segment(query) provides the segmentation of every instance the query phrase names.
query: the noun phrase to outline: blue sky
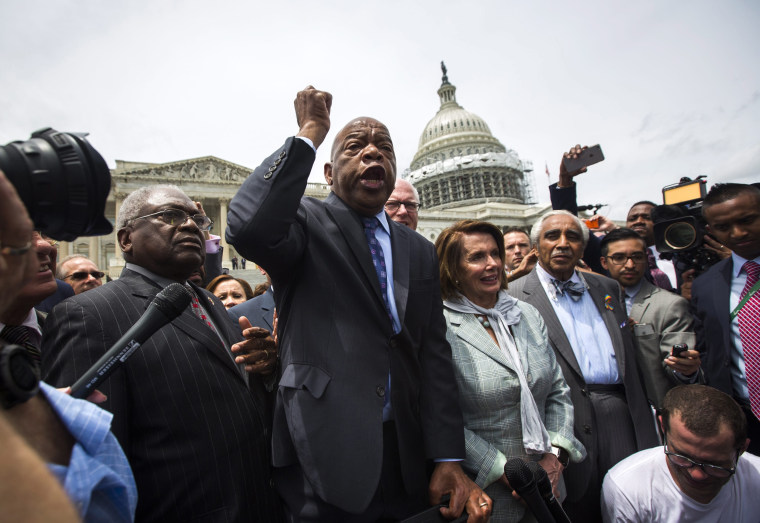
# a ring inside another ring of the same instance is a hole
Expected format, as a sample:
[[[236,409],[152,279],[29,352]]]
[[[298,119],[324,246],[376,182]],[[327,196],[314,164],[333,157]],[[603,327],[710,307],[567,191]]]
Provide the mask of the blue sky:
[[[297,90],[311,83],[334,94],[332,137],[345,122],[358,115],[374,116],[388,125],[396,145],[399,173],[409,166],[423,128],[439,107],[440,61],[445,59],[460,105],[484,118],[500,142],[534,163],[537,196],[548,201],[546,162],[555,182],[561,153],[575,143],[601,144],[607,158],[578,179],[579,203],[607,203],[606,213],[619,220],[632,202],[641,199],[661,200],[660,189],[684,176],[708,174],[708,181],[760,181],[760,4],[751,1],[629,2],[399,1],[376,3],[283,1],[279,2],[187,1],[5,0],[0,7],[0,67],[3,86],[0,101],[0,143],[25,138],[35,129],[50,125],[60,130],[91,132],[91,141],[113,167],[116,159],[159,163],[212,155],[252,168],[297,130],[291,103]],[[327,149],[320,151],[311,178],[320,182]]]

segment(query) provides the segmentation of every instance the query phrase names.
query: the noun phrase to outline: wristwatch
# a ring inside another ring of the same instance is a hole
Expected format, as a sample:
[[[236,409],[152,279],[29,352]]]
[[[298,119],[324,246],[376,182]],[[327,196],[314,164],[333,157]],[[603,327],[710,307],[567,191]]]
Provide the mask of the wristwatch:
[[[0,404],[7,409],[24,402],[36,395],[39,387],[39,371],[26,349],[17,345],[5,345],[0,348]]]
[[[551,453],[555,455],[560,463],[564,467],[562,468],[567,468],[569,464],[570,458],[569,453],[564,449],[559,447],[551,446]]]

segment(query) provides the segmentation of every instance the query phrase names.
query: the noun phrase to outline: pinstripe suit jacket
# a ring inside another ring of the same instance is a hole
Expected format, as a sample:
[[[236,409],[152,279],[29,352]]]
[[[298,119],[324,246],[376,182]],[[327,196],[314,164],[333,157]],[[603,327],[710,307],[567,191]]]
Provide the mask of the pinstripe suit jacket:
[[[112,429],[130,461],[138,488],[137,521],[271,521],[276,519],[275,495],[269,486],[268,438],[255,380],[249,390],[247,379],[219,338],[188,308],[179,317],[159,330],[99,387],[109,397],[103,407],[114,414]],[[74,297],[59,304],[48,317],[43,340],[43,375],[48,382],[57,386],[70,385],[80,376],[138,320],[160,289],[158,285],[138,273],[125,269],[120,279]],[[239,341],[242,337],[230,320],[221,302],[208,292],[194,288],[227,344]]]
[[[587,450],[588,458],[581,463],[569,467],[564,474],[568,492],[568,500],[574,501],[582,497],[588,488],[593,469],[597,466],[600,444],[597,440],[597,425],[605,421],[596,419],[584,378],[572,348],[534,268],[531,273],[512,282],[508,291],[511,295],[536,307],[546,324],[549,339],[571,393],[575,419],[575,434]],[[615,280],[592,273],[584,273],[583,277],[589,285],[589,293],[597,307],[609,331],[616,357],[620,377],[625,389],[628,408],[634,425],[636,442],[639,450],[659,445],[636,361],[632,338],[629,327],[620,328],[627,320],[625,308],[620,299],[621,289]],[[612,297],[612,311],[603,306],[606,294]],[[599,485],[600,489],[602,477],[598,477]],[[607,471],[600,471],[602,476]]]
[[[495,501],[491,521],[518,521],[525,513],[524,506],[512,498],[511,493],[502,483],[489,483],[496,474],[501,474],[507,459],[517,457],[529,460],[539,459],[538,455],[528,455],[523,448],[520,408],[521,389],[515,369],[504,353],[474,316],[444,309],[448,325],[447,338],[451,346],[465,427],[466,458],[462,466]],[[511,328],[530,388],[553,445],[566,449],[575,463],[585,457],[585,449],[573,434],[573,406],[570,400],[570,392],[549,343],[545,326],[537,310],[527,303],[520,302],[521,320]]]

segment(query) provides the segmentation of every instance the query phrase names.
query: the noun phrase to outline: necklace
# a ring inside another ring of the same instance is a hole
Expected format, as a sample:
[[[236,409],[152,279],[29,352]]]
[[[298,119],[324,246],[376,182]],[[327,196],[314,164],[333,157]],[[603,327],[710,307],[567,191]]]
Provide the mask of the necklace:
[[[486,328],[491,328],[491,325],[487,318],[484,316],[479,315],[475,315],[476,319]]]

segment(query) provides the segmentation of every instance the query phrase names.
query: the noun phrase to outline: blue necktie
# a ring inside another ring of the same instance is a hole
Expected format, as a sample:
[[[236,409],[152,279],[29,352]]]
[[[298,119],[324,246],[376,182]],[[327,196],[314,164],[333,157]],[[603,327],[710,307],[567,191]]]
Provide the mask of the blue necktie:
[[[372,259],[378,278],[387,314],[393,327],[393,318],[390,310],[387,289],[387,273],[384,254],[382,248],[375,235],[375,231],[379,225],[377,218],[362,218],[365,236],[369,246]],[[383,420],[385,422],[393,419],[393,414],[390,397],[391,387],[391,377],[389,373],[384,397]]]
[[[380,224],[376,217],[372,218],[361,218],[364,225],[364,232],[369,246],[373,264],[377,274],[384,302],[389,318],[393,325],[393,320],[389,305],[387,289],[387,275],[385,259],[382,249],[375,235],[375,231]]]
[[[574,301],[579,301],[586,289],[584,285],[578,282],[573,282],[569,280],[564,282],[554,279],[553,278],[552,282],[560,296],[567,294]]]

